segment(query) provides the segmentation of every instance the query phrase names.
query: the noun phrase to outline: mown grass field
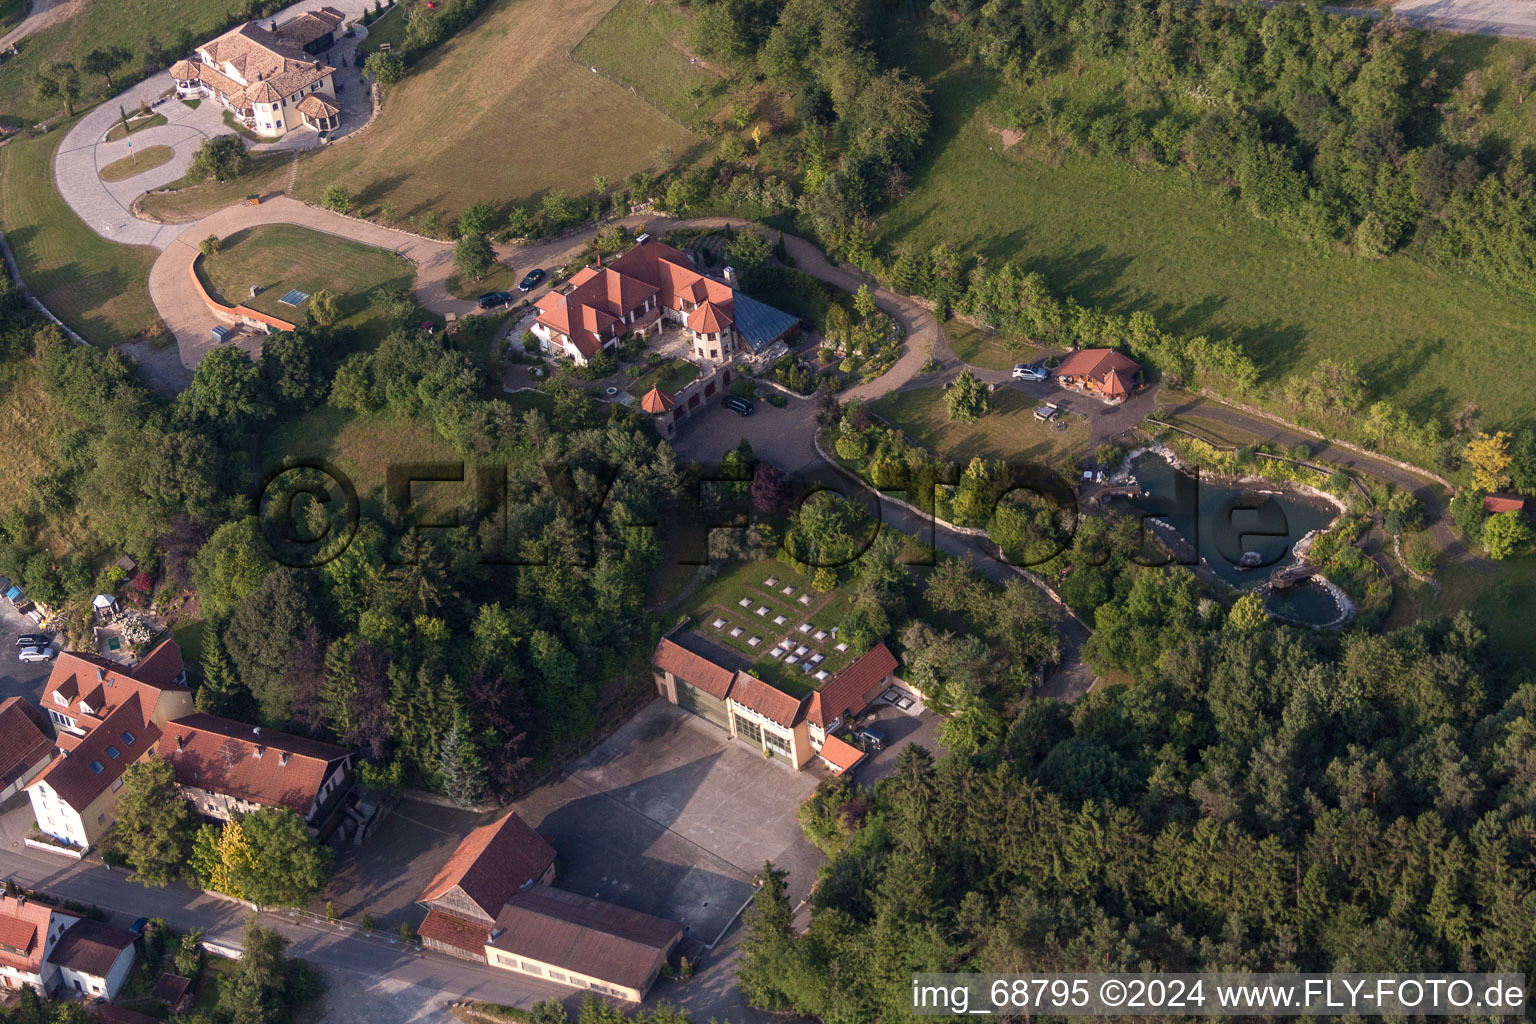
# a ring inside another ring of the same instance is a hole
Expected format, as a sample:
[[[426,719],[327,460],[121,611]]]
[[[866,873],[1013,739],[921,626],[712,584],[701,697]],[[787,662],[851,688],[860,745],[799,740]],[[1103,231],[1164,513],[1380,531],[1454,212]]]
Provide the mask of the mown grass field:
[[[553,189],[580,196],[591,191],[594,173],[616,181],[633,172],[683,158],[699,140],[628,90],[591,71],[566,55],[611,8],[615,0],[498,0],[474,23],[428,53],[403,81],[385,90],[381,114],[371,129],[356,141],[322,150],[300,162],[297,195],[317,202],[327,187],[340,182],[351,190],[365,214],[373,214],[388,200],[402,218],[417,218],[433,209],[449,219],[481,199],[503,207],[534,202]]]
[[[725,101],[727,82],[720,74],[694,59],[684,44],[688,17],[672,5],[649,3],[645,0],[620,0],[574,49],[576,58],[628,86],[671,118],[689,125],[715,116]],[[689,95],[694,88],[701,90],[697,101]]]
[[[134,52],[131,61],[113,76],[114,94],[141,78],[145,38],[153,35],[172,60],[176,54],[178,38],[183,29],[191,33],[192,42],[201,42],[222,28],[231,6],[219,0],[91,0],[71,17],[29,36],[19,48],[19,54],[0,65],[0,117],[30,123],[63,110],[58,100],[37,100],[32,76],[51,60],[72,60],[78,67],[87,53],[95,48],[121,44]],[[109,94],[103,76],[81,73],[83,94],[76,104],[77,111]]]
[[[45,470],[57,449],[57,439],[63,432],[81,426],[72,414],[43,390],[40,367],[34,358],[0,365],[0,431],[6,442],[0,448],[0,509],[10,509],[26,496],[31,479]]]
[[[1042,423],[1033,416],[1038,401],[1016,388],[1003,386],[991,395],[992,411],[970,424],[951,422],[941,388],[931,387],[891,393],[870,404],[871,411],[891,422],[922,446],[940,457],[963,464],[975,456],[1021,460],[1057,466],[1086,452],[1089,434],[1087,418],[1060,412],[1052,423]]]
[[[364,340],[377,341],[389,330],[370,295],[381,286],[394,285],[409,289],[415,276],[411,267],[392,252],[293,225],[262,225],[237,232],[225,241],[219,252],[197,263],[206,284],[228,304],[244,303],[266,314],[301,323],[307,303],[294,308],[279,301],[292,288],[312,295],[325,288],[337,296],[338,325],[355,328]],[[262,294],[249,298],[251,286],[263,287]]]
[[[107,143],[122,140],[127,134],[136,133],[147,128],[155,127],[167,124],[167,118],[161,114],[154,114],[148,117],[133,118],[128,121],[128,129],[126,133],[121,123],[119,123],[110,129],[104,138]]]
[[[654,386],[665,392],[674,394],[699,376],[699,369],[697,365],[686,360],[674,359],[661,364],[638,377],[628,388],[629,393],[637,398],[643,396]]]
[[[113,182],[125,180],[168,163],[174,156],[174,150],[168,146],[151,146],[141,151],[114,161],[102,167],[98,173],[102,180]]]
[[[66,130],[62,127],[38,138],[16,138],[0,148],[0,226],[30,289],[51,310],[82,337],[99,344],[117,344],[141,339],[155,341],[167,336],[148,294],[148,272],[159,252],[151,247],[117,245],[100,238],[75,216],[58,194],[52,174],[52,157]]]
[[[1417,414],[1450,417],[1468,405],[1477,405],[1487,422],[1505,422],[1528,413],[1536,366],[1525,355],[1536,340],[1536,304],[1402,256],[1374,262],[1317,251],[1281,236],[1255,220],[1246,209],[1189,183],[1180,173],[1144,170],[1106,159],[1072,156],[1054,163],[1021,145],[1006,153],[989,124],[1004,116],[993,78],[966,65],[945,65],[931,58],[924,70],[932,86],[933,127],[929,148],[915,174],[911,194],[880,221],[884,243],[952,241],[966,251],[1041,272],[1058,292],[1123,313],[1146,308],[1175,332],[1236,338],[1256,358],[1268,383],[1307,369],[1324,357],[1353,360],[1381,396]]]

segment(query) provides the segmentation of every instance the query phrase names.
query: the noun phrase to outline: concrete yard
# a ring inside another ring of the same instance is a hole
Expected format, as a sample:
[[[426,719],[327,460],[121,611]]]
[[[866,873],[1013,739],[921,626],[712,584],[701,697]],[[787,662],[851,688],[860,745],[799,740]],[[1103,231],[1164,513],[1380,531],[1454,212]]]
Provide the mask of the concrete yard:
[[[684,923],[686,937],[710,946],[725,931],[753,891],[752,880],[767,859],[790,871],[791,900],[796,903],[807,894],[822,856],[803,837],[794,814],[823,776],[810,770],[798,772],[733,739],[712,725],[660,700],[650,704],[595,750],[572,764],[560,781],[538,789],[517,804],[518,812],[557,847],[557,886]]]

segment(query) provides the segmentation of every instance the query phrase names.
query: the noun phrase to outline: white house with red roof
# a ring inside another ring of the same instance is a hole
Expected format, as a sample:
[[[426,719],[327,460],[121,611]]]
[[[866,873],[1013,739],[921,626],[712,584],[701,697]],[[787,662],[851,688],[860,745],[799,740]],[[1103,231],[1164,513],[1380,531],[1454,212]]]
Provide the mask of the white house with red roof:
[[[586,267],[573,276],[564,293],[552,291],[537,301],[538,316],[531,328],[544,350],[585,365],[601,352],[616,350],[623,335],[633,332],[644,337],[671,321],[688,332],[692,357],[702,362],[718,364],[744,354],[757,353],[798,330],[797,319],[744,295],[729,284],[701,273],[686,253],[641,234],[635,246],[609,263]]]
[[[123,775],[129,765],[151,754],[167,724],[192,713],[192,693],[185,683],[185,667],[176,642],[167,639],[130,668],[91,654],[64,651],[55,662],[40,704],[55,726],[56,757],[26,788],[41,832],[82,849],[91,847],[112,823]]]
[[[19,897],[0,894],[0,986],[12,991],[31,986],[45,997],[52,995],[58,985],[59,967],[49,960],[64,933],[81,919],[54,910],[45,904]]]

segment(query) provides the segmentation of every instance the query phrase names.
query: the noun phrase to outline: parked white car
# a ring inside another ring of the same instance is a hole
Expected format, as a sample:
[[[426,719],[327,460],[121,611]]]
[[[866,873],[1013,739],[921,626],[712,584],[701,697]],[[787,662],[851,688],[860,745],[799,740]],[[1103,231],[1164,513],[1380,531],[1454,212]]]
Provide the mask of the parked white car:
[[[53,653],[50,647],[29,647],[19,650],[18,659],[23,662],[42,662],[51,660]]]
[[[1049,375],[1047,370],[1043,367],[1024,364],[1016,364],[1011,374],[1014,380],[1045,381]]]

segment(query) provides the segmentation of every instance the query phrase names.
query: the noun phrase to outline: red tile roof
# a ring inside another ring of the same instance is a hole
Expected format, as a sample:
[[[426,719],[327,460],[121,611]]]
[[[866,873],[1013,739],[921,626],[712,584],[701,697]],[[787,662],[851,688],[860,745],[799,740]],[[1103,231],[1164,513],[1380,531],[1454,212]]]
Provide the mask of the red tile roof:
[[[89,919],[82,919],[69,927],[55,944],[48,958],[48,962],[94,977],[106,977],[123,951],[133,946],[136,936],[129,931]]]
[[[1076,351],[1063,360],[1052,372],[1059,377],[1086,377],[1103,385],[1111,371],[1119,370],[1127,378],[1135,374],[1140,368],[1132,359],[1113,349],[1097,348]]]
[[[658,960],[683,934],[679,924],[612,904],[545,886],[534,886],[515,894],[496,917],[496,926],[490,944],[493,948],[630,988],[644,989]]]
[[[162,691],[185,691],[188,687],[178,682],[185,668],[179,647],[173,640],[166,640],[131,668],[91,654],[63,651],[54,663],[40,703],[43,708],[62,711],[73,717],[85,716],[100,719],[132,695],[143,695],[143,707],[151,713]],[[80,705],[82,698],[89,709]]]
[[[418,898],[418,902],[427,903],[440,899],[457,887],[492,921],[509,896],[530,881],[538,881],[555,859],[554,847],[513,812],[498,821],[475,829],[460,844]]]
[[[304,817],[310,812],[326,779],[350,753],[345,747],[265,729],[200,712],[170,722],[160,739],[157,753],[174,765],[177,783],[267,806],[287,807]]]
[[[880,684],[883,678],[891,674],[897,666],[897,661],[884,643],[880,643],[848,666],[811,697],[807,716],[810,723],[824,729],[832,721],[852,712],[860,711],[874,695],[870,692]]]
[[[1105,376],[1103,386],[1104,394],[1111,396],[1120,396],[1129,395],[1132,390],[1132,384],[1119,369],[1111,369]]]
[[[23,777],[27,772],[50,754],[54,745],[42,727],[46,720],[36,706],[20,696],[7,699],[0,707],[0,788],[10,785]]]
[[[827,735],[824,740],[819,755],[832,765],[837,774],[841,774],[849,770],[863,758],[863,752],[833,735]]]
[[[643,412],[654,415],[664,413],[675,407],[677,403],[675,397],[668,393],[662,391],[654,385],[640,400],[640,406]]]
[[[717,333],[734,327],[734,317],[719,303],[707,299],[690,313],[687,320],[687,326],[696,333]]]
[[[803,698],[798,700],[768,683],[743,671],[736,674],[730,692],[730,698],[737,703],[786,728],[793,727],[799,719],[806,702]]]
[[[70,749],[54,759],[48,767],[25,788],[30,789],[45,783],[55,791],[61,800],[78,812],[82,811],[124,773],[128,765],[142,757],[160,738],[160,729],[149,720],[149,712],[142,707],[139,694],[135,692],[123,703],[119,704]],[[133,737],[130,744],[125,737]]]
[[[41,966],[46,937],[53,923],[53,911],[45,905],[0,895],[0,943],[10,949],[0,949],[0,963],[28,973],[38,973]]]
[[[420,938],[433,940],[478,956],[485,956],[485,947],[490,939],[491,929],[489,925],[478,924],[434,909],[429,910],[418,931]]]
[[[678,678],[718,699],[724,700],[731,689],[735,676],[732,672],[664,637],[658,644],[652,659],[653,666],[671,673]]]
[[[1498,494],[1490,494],[1485,496],[1483,505],[1486,512],[1495,514],[1513,511],[1524,511],[1526,507],[1526,499],[1520,495]]]

